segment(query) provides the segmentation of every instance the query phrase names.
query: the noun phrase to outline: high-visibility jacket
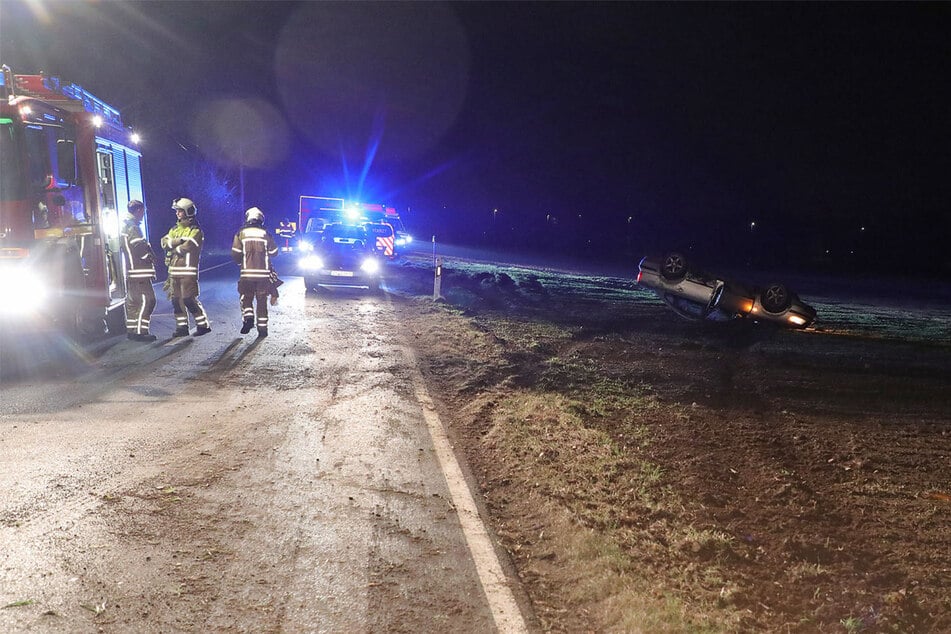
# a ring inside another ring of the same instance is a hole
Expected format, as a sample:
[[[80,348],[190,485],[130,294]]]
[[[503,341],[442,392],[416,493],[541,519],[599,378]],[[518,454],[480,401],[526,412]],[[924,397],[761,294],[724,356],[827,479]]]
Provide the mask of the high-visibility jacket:
[[[245,279],[269,279],[271,270],[271,259],[277,255],[278,249],[274,239],[268,231],[258,224],[249,224],[242,227],[234,236],[232,247],[232,258],[240,268],[240,278]]]
[[[154,253],[142,234],[139,222],[132,215],[127,213],[123,218],[122,237],[122,249],[127,265],[127,279],[151,279],[155,277]]]
[[[285,239],[289,239],[293,238],[296,234],[296,223],[290,222],[281,222],[276,232],[278,236]]]
[[[199,259],[203,241],[203,232],[195,220],[186,218],[176,224],[161,240],[161,245],[166,251],[169,277],[176,278],[198,277]]]

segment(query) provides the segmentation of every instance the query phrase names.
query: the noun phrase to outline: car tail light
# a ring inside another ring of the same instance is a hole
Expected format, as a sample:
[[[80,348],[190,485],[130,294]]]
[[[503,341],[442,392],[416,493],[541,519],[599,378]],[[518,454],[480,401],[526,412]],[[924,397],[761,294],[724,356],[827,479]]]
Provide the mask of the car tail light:
[[[747,300],[741,303],[741,311],[747,314],[753,312],[754,304],[753,300]]]
[[[636,283],[640,283],[642,278],[643,272],[641,271],[639,271],[636,279]]]

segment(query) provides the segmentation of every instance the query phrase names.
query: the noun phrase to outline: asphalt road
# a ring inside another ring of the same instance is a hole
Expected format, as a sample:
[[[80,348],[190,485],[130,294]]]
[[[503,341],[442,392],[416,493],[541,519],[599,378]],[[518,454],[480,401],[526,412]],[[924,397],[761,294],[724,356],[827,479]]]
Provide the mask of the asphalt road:
[[[0,388],[0,631],[126,632],[137,631],[523,631],[526,624],[515,601],[519,591],[506,578],[473,505],[399,327],[398,309],[390,296],[341,291],[305,296],[300,278],[290,278],[271,316],[270,338],[239,334],[240,314],[233,275],[202,278],[202,298],[214,329],[208,336],[169,339],[174,324],[168,302],[160,297],[152,328],[160,340],[150,345],[113,337],[96,349],[74,347],[53,336],[33,341],[33,354],[18,350],[26,371]]]

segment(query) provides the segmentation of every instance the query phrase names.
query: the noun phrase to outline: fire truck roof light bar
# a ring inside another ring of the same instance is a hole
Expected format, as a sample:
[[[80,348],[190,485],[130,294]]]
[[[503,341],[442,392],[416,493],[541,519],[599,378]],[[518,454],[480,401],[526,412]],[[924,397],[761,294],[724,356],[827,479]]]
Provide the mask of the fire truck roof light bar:
[[[85,111],[101,117],[103,121],[118,127],[123,127],[119,111],[95,96],[77,84],[69,83],[63,83],[59,77],[42,75],[14,75],[14,89],[17,94],[58,101],[68,101],[72,104],[80,103]]]

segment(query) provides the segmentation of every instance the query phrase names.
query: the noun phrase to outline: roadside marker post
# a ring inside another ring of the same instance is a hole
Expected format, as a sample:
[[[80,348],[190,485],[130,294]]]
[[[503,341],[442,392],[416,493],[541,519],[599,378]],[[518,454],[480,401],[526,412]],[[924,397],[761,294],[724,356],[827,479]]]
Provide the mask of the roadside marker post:
[[[437,257],[435,267],[435,272],[434,287],[433,300],[438,301],[441,297],[441,289],[442,267],[442,259]]]

